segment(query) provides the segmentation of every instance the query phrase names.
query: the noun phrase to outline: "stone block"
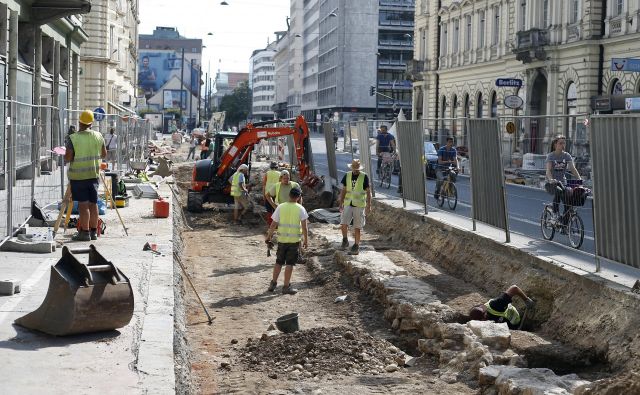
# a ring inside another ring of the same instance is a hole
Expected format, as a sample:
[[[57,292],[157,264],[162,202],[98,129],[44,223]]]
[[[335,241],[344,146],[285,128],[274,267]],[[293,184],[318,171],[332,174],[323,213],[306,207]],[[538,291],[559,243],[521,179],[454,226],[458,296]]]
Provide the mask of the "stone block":
[[[480,385],[495,385],[497,389],[498,393],[523,394],[572,394],[578,387],[589,383],[590,382],[580,379],[577,375],[573,374],[562,376],[557,376],[552,370],[543,368],[536,368],[530,369],[507,366],[498,366],[492,365],[480,369],[479,374],[479,381]]]
[[[9,279],[7,280],[0,280],[0,295],[12,295],[21,291],[21,282],[17,280]]]
[[[418,328],[413,320],[408,318],[406,318],[401,320],[399,328],[400,331],[414,331],[418,329]]]
[[[469,321],[466,325],[478,338],[480,342],[490,347],[500,349],[506,349],[510,346],[511,338],[511,333],[506,323],[496,323],[492,321],[477,321]]]
[[[443,323],[439,325],[440,329],[441,337],[444,339],[449,339],[460,342],[460,343],[464,343],[465,336],[471,335],[472,333],[470,329],[466,326],[462,324],[454,323]]]

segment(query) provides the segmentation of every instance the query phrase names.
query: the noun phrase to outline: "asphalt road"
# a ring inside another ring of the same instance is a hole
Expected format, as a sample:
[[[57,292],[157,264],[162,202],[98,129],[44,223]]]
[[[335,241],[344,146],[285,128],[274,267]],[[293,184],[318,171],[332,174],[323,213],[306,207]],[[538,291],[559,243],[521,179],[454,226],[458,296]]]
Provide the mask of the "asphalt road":
[[[510,230],[536,239],[541,239],[540,218],[544,204],[549,202],[553,199],[544,190],[511,184],[507,184],[507,205],[509,216],[509,224]],[[456,214],[467,217],[471,217],[471,195],[469,177],[460,174],[456,183],[458,194],[458,204],[455,210]],[[577,210],[584,223],[585,231],[585,239],[580,250],[589,253],[594,253],[592,202],[589,198],[584,207]],[[311,139],[315,167],[318,174],[328,174],[326,150],[324,138],[314,135]],[[358,158],[358,153],[353,155],[349,152],[337,151],[336,155],[338,172],[340,180],[347,171],[353,157]],[[430,210],[441,210],[450,211],[445,203],[444,207],[440,208],[433,197],[433,192],[435,188],[435,180],[426,180],[429,195],[428,204]],[[393,196],[402,197],[397,193],[398,183],[398,175],[393,175],[390,189],[380,188],[375,176],[373,177],[374,189]],[[563,245],[570,246],[567,236],[556,233],[553,241]],[[374,170],[377,165],[375,155],[371,165]],[[342,139],[340,139],[337,146],[342,147]]]

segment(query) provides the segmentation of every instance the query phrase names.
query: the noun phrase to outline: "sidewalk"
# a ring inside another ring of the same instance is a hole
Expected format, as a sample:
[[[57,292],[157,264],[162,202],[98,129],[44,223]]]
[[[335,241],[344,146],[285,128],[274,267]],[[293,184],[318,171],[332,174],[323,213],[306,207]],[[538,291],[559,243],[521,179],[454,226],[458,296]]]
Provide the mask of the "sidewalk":
[[[545,259],[555,266],[582,276],[611,282],[615,286],[621,286],[628,290],[640,279],[640,269],[610,261],[601,257],[601,271],[596,273],[596,261],[593,255],[556,243],[531,238],[511,231],[508,245],[534,256]],[[444,210],[435,210],[430,206],[428,217],[453,227],[471,232],[473,228],[472,219],[465,217]],[[480,222],[476,222],[477,226],[476,234],[500,243],[505,243],[506,238],[505,231],[492,227]],[[375,200],[396,208],[402,208],[402,200],[377,191]],[[406,201],[406,210],[419,215],[424,215],[424,205],[413,202]]]
[[[55,264],[61,256],[61,247],[51,254],[35,254],[0,252],[0,278],[22,280],[22,292],[11,296],[0,296],[0,342],[2,393],[12,394],[35,393],[91,393],[110,394],[151,393],[155,394],[174,393],[173,324],[173,248],[172,243],[173,219],[155,219],[152,214],[152,199],[130,199],[130,206],[119,210],[130,235],[125,235],[115,210],[109,210],[103,218],[107,225],[106,234],[94,243],[101,255],[114,263],[130,280],[135,297],[134,315],[129,325],[115,331],[56,338],[13,325],[13,320],[39,307],[48,289],[50,266]],[[90,243],[68,242],[72,231],[67,230],[66,235],[58,234],[57,240],[72,248],[86,246]],[[145,242],[156,243],[163,255],[155,255],[142,249]],[[159,190],[160,196],[171,202],[171,190],[164,183]],[[80,261],[86,260],[87,255],[78,255]]]

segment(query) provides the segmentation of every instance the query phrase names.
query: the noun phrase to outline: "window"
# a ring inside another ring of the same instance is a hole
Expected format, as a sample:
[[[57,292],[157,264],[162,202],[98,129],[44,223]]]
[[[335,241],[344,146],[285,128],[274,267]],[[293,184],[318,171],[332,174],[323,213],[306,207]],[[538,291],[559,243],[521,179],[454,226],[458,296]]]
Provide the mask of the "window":
[[[492,45],[496,45],[499,43],[500,35],[500,8],[498,7],[494,7],[494,21],[493,28]]]
[[[570,138],[568,142],[575,139],[575,134],[577,126],[577,120],[575,116],[577,113],[577,94],[576,83],[570,82],[567,89],[566,98],[566,115],[575,115],[566,119],[565,129],[567,130],[567,134]]]
[[[447,23],[443,23],[441,29],[441,51],[442,55],[447,55],[447,51],[448,33],[448,28]]]
[[[485,45],[485,16],[485,12],[480,10],[479,14],[479,18],[478,39],[478,47],[482,49]]]
[[[454,28],[453,35],[453,48],[452,53],[456,55],[459,51],[459,29],[459,19],[455,19],[453,22],[453,30]]]
[[[543,10],[542,25],[543,29],[548,27],[550,23],[549,16],[549,0],[543,0]]]
[[[465,51],[466,51],[470,50],[471,46],[472,26],[472,19],[470,14],[465,17],[466,21],[466,28],[465,47]]]
[[[483,116],[483,97],[482,93],[478,93],[477,98],[476,106],[477,104],[476,112],[477,118],[482,118]]]
[[[498,108],[497,103],[497,95],[495,91],[494,91],[491,96],[491,117],[493,118],[497,117]]]
[[[526,0],[521,0],[520,3],[520,20],[519,24],[520,30],[524,31],[526,28]]]
[[[622,95],[623,93],[623,87],[621,81],[617,79],[615,79],[612,85],[611,91],[611,95]]]
[[[614,0],[613,7],[614,5],[613,16],[617,16],[622,14],[623,13],[624,5],[624,0]]]
[[[110,32],[109,47],[108,51],[109,51],[108,57],[111,59],[113,58],[114,54],[118,52],[118,48],[116,48],[115,27],[116,26],[111,25],[110,28]]]
[[[570,18],[569,23],[572,24],[578,22],[579,18],[580,11],[579,9],[580,5],[580,1],[578,0],[571,0],[569,4],[570,9],[569,12],[569,16]]]

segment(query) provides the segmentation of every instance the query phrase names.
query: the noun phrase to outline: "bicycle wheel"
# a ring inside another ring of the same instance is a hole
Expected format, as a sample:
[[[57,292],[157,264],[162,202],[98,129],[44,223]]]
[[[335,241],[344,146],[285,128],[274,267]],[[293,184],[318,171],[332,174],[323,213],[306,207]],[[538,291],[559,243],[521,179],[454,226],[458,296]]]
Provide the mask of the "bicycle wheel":
[[[577,213],[573,213],[570,217],[567,226],[567,231],[568,237],[570,244],[573,248],[579,249],[583,243],[584,237],[584,228],[583,221]]]
[[[392,172],[391,165],[387,165],[385,169],[384,182],[386,185],[385,189],[389,189],[391,185],[391,176]]]
[[[449,184],[447,196],[447,201],[448,205],[451,210],[455,210],[457,203],[458,198],[457,193],[457,189],[454,183],[450,182]]]
[[[448,186],[448,182],[443,182],[440,188],[440,191],[437,199],[436,199],[439,206],[442,207],[443,207],[445,199],[445,195],[447,192]]]
[[[540,221],[542,234],[544,239],[548,240],[552,240],[555,234],[555,228],[553,224],[553,211],[550,207],[546,206],[543,210]]]
[[[385,167],[386,166],[382,165],[379,170],[378,175],[379,186],[382,187],[384,182],[384,173]]]

